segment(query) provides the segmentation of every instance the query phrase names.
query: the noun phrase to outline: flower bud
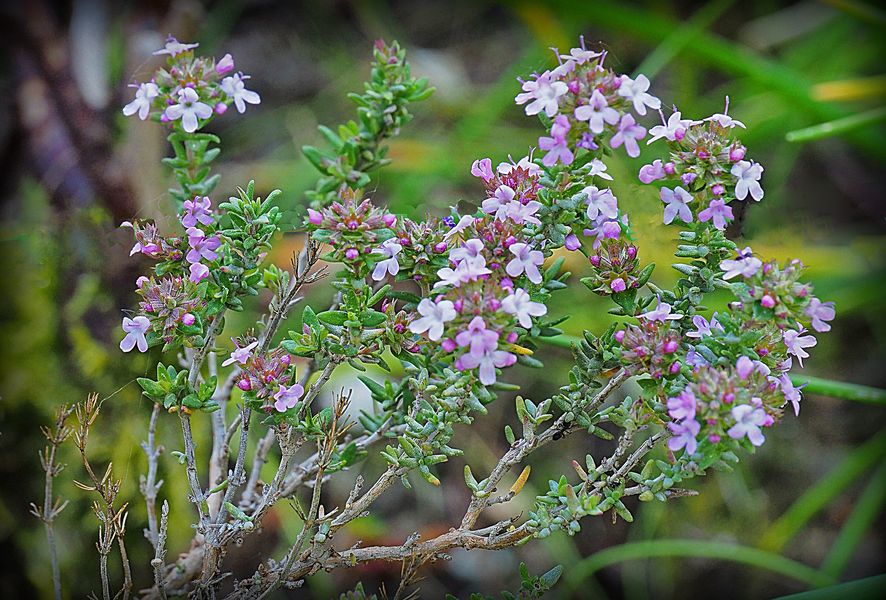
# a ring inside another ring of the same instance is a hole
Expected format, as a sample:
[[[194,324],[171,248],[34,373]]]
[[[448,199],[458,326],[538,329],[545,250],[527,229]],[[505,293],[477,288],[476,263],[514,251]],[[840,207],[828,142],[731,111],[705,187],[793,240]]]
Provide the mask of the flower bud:
[[[680,371],[681,367],[680,363],[678,362],[673,362],[669,369],[670,374],[674,375],[678,373]]]
[[[141,276],[137,278],[136,283],[137,288],[141,289],[144,285],[145,284],[149,282],[149,279],[145,276]]]
[[[456,342],[452,338],[447,338],[442,341],[441,346],[444,351],[448,353],[454,351],[457,346]]]
[[[354,260],[358,258],[359,256],[359,251],[354,248],[350,248],[345,251],[345,255],[346,259],[350,260]]]
[[[181,318],[182,324],[186,326],[191,326],[196,322],[196,318],[193,314],[189,313],[185,313]]]
[[[445,242],[438,242],[434,247],[434,251],[438,253],[442,253],[445,252],[448,247],[447,243]]]
[[[234,61],[231,55],[229,53],[224,55],[216,64],[215,69],[218,74],[223,75],[233,70],[234,68]]]
[[[513,331],[507,335],[506,340],[507,342],[512,344],[517,342],[515,341],[517,341],[519,337],[517,333]]]
[[[574,251],[581,247],[581,243],[578,237],[573,233],[571,233],[566,236],[564,244],[565,248],[570,251]]]
[[[732,148],[729,153],[729,160],[733,162],[737,162],[743,159],[747,149],[743,146],[737,146],[739,147]]]
[[[676,170],[675,165],[673,162],[668,162],[664,164],[663,168],[666,174],[669,175],[674,175]]]
[[[765,294],[761,300],[762,305],[767,308],[773,308],[776,303],[775,299],[769,294]]]
[[[663,348],[664,352],[670,354],[676,352],[679,347],[678,341],[673,340],[669,340],[664,343]]]
[[[392,214],[385,214],[382,219],[384,223],[387,227],[392,227],[396,222],[396,216]]]
[[[250,391],[251,389],[251,384],[249,379],[248,378],[244,378],[239,380],[237,384],[238,388],[242,390],[243,391]]]
[[[718,183],[711,187],[711,192],[712,192],[714,196],[722,196],[725,192],[725,188],[722,184]]]
[[[221,102],[220,102],[216,104],[214,108],[214,112],[219,115],[223,115],[227,111],[228,107],[225,103]]]
[[[613,337],[619,344],[623,342],[626,332],[623,330],[619,330],[614,333]]]
[[[323,222],[323,217],[320,212],[310,208],[307,209],[308,215],[308,220],[311,224],[315,225],[319,225]]]
[[[623,278],[619,277],[611,282],[610,285],[611,290],[616,293],[625,291],[626,285]]]

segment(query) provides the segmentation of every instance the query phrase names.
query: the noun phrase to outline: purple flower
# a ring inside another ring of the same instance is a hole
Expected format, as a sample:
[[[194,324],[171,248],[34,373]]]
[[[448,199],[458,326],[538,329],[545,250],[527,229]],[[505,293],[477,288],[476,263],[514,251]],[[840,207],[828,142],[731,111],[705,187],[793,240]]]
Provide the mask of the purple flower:
[[[197,48],[200,44],[187,44],[179,42],[176,38],[169,36],[163,49],[154,52],[153,55],[162,55],[166,54],[173,57],[192,49]]]
[[[526,115],[531,116],[543,111],[548,117],[552,117],[559,111],[558,98],[567,93],[568,89],[567,85],[560,81],[555,81],[551,72],[547,71],[533,80],[527,81],[522,84],[523,93],[519,94],[515,97],[516,104],[521,105],[530,102],[525,108]]]
[[[507,264],[506,269],[507,274],[513,277],[517,277],[525,272],[526,277],[533,283],[538,284],[542,282],[542,277],[537,266],[544,264],[544,256],[542,252],[533,249],[528,244],[519,242],[511,245],[509,250],[516,257]]]
[[[700,315],[693,316],[692,321],[697,330],[686,333],[686,337],[693,338],[700,338],[706,335],[711,336],[712,334],[712,329],[717,329],[723,332],[723,326],[717,321],[716,314],[712,317],[710,322],[704,317]]]
[[[136,92],[135,99],[123,107],[123,115],[130,116],[137,112],[139,120],[144,120],[148,117],[152,102],[160,93],[157,85],[151,82],[147,82],[139,85]]]
[[[479,376],[480,382],[484,385],[490,385],[496,382],[495,368],[502,368],[513,365],[516,361],[516,355],[504,351],[494,350],[479,357],[469,353],[461,356],[458,363],[464,368],[469,369],[473,369],[479,366]]]
[[[245,88],[245,80],[250,78],[240,73],[224,78],[221,83],[221,88],[224,93],[232,99],[239,113],[244,113],[246,109],[246,103],[255,105],[260,104],[260,97],[258,93]]]
[[[138,347],[139,352],[146,352],[148,348],[148,344],[145,335],[151,329],[151,324],[148,318],[143,316],[137,316],[132,319],[124,317],[122,323],[122,328],[126,334],[119,344],[120,349],[124,352],[130,352],[134,347]]]
[[[802,328],[799,330],[788,329],[783,332],[783,339],[789,353],[797,357],[801,367],[803,366],[803,359],[810,356],[804,349],[815,346],[817,343],[816,339],[810,335],[804,336],[800,335],[806,331]]]
[[[695,453],[698,443],[696,437],[700,430],[700,424],[692,418],[679,423],[668,423],[668,429],[672,432],[672,437],[668,439],[668,447],[671,451],[675,452],[685,447],[686,453],[690,455]]]
[[[623,278],[619,277],[614,280],[610,283],[610,289],[614,292],[618,293],[622,292],[626,290],[626,284]]]
[[[479,316],[475,316],[468,325],[466,330],[460,332],[455,336],[455,340],[459,347],[469,347],[469,353],[478,358],[496,349],[498,345],[499,333],[486,328],[486,324],[483,318]]]
[[[626,114],[622,118],[618,126],[618,130],[614,136],[610,139],[610,144],[613,149],[617,148],[624,144],[628,156],[634,158],[638,157],[640,153],[640,149],[638,143],[645,135],[646,129],[641,126],[637,125],[632,115]]]
[[[434,284],[434,288],[450,285],[458,287],[463,283],[474,281],[481,276],[491,274],[491,271],[485,265],[485,260],[463,260],[457,264],[455,269],[447,267],[439,269],[436,273],[441,280]]]
[[[669,118],[665,124],[652,127],[649,131],[652,137],[647,141],[647,145],[652,143],[657,140],[664,138],[670,141],[676,141],[683,138],[687,129],[691,126],[700,122],[687,119],[681,119],[681,113],[677,110]],[[663,114],[661,119],[664,121]]]
[[[539,138],[539,148],[548,152],[542,159],[542,164],[549,167],[555,165],[558,161],[566,165],[570,165],[574,159],[574,155],[568,145],[566,137],[570,129],[570,125],[566,116],[562,115],[558,115],[552,124],[551,133],[551,137],[543,136]]]
[[[241,364],[246,364],[251,355],[251,351],[259,345],[257,340],[243,347],[236,347],[234,351],[230,354],[229,358],[222,363],[222,366],[228,366],[235,363]]]
[[[682,319],[684,315],[680,314],[671,314],[672,306],[667,303],[663,303],[659,296],[656,308],[640,315],[639,317],[653,322],[658,321],[665,322],[668,320],[677,320]]]
[[[744,200],[749,193],[755,201],[759,201],[764,197],[764,192],[759,184],[764,168],[758,163],[741,160],[732,166],[731,170],[731,174],[737,178],[735,190],[735,195],[738,200]]]
[[[795,416],[799,416],[800,402],[802,398],[800,389],[804,386],[795,387],[789,377],[787,373],[783,373],[777,380],[785,399],[785,404],[789,403],[792,405],[795,412]]]
[[[419,334],[423,333],[427,331],[429,339],[433,341],[437,341],[442,337],[445,323],[451,321],[456,318],[457,312],[455,311],[453,302],[446,300],[435,303],[427,298],[423,298],[416,308],[421,317],[415,320],[409,324],[409,330],[414,333]]]
[[[517,288],[514,293],[507,296],[502,300],[502,310],[507,313],[514,315],[521,326],[527,329],[531,328],[532,324],[531,317],[538,317],[547,314],[547,309],[545,305],[541,303],[532,301],[529,294],[521,288]]]
[[[383,241],[380,247],[373,250],[373,254],[377,254],[386,257],[376,264],[372,274],[372,279],[379,282],[389,274],[395,277],[399,271],[399,264],[396,257],[402,250],[402,246],[393,239]]]
[[[494,174],[491,161],[489,158],[484,158],[473,161],[471,168],[471,174],[476,177],[482,178],[484,182],[487,182],[494,178]]]
[[[451,237],[461,232],[473,224],[474,220],[473,216],[469,215],[462,215],[457,223],[444,235],[443,239],[446,240]]]
[[[739,254],[737,259],[728,259],[721,262],[719,267],[725,272],[722,279],[727,280],[740,275],[745,278],[753,277],[762,266],[762,262],[760,259],[753,257],[751,247],[747,247]]]
[[[604,215],[600,215],[594,223],[594,227],[590,229],[584,229],[583,234],[587,236],[596,235],[593,245],[595,249],[599,247],[603,239],[618,239],[621,232],[622,225],[627,226],[628,220],[627,215],[622,215],[621,219],[610,219]]]
[[[618,215],[618,210],[617,199],[609,188],[599,189],[595,186],[589,186],[584,188],[581,193],[587,194],[587,215],[589,219],[596,220],[601,215],[614,220]]]
[[[696,413],[696,405],[697,401],[692,391],[685,387],[679,395],[668,399],[667,404],[668,413],[674,420],[694,420]]]
[[[184,131],[191,133],[195,132],[199,127],[199,123],[198,119],[207,119],[212,116],[212,108],[207,104],[199,101],[199,97],[196,91],[188,86],[178,91],[179,100],[178,104],[174,104],[167,107],[164,114],[170,120],[176,120],[181,119]]]
[[[489,214],[494,214],[497,220],[504,221],[507,216],[507,207],[515,197],[516,193],[510,186],[502,184],[495,191],[493,197],[487,199],[483,201],[481,207],[483,211]]]
[[[187,200],[183,202],[184,213],[181,219],[182,225],[186,228],[195,227],[198,222],[204,225],[211,225],[214,220],[212,216],[211,201],[208,197],[201,198],[197,196],[191,201]]]
[[[661,159],[656,159],[652,164],[644,165],[639,172],[639,179],[642,183],[647,184],[651,183],[653,181],[665,178],[667,175],[663,167]]]
[[[575,118],[580,121],[588,121],[588,125],[591,132],[598,134],[604,130],[606,124],[615,125],[619,120],[619,112],[608,106],[607,99],[595,88],[587,104],[577,107],[574,112]]]
[[[676,216],[685,223],[690,223],[693,219],[692,212],[688,205],[693,199],[692,195],[681,187],[677,186],[674,190],[665,187],[661,188],[660,195],[662,201],[666,203],[663,215],[663,224],[671,224]]]
[[[607,167],[603,161],[595,157],[590,163],[591,168],[588,174],[591,177],[597,176],[601,178],[601,179],[612,180],[612,176],[606,173]]]
[[[564,243],[564,247],[569,251],[573,251],[578,250],[581,246],[581,242],[579,238],[573,233],[569,233],[565,238]]]
[[[223,75],[233,70],[235,65],[233,58],[230,53],[226,53],[216,64],[215,69],[218,74]]]
[[[190,263],[196,263],[203,259],[213,261],[217,259],[218,255],[215,251],[220,247],[221,242],[217,236],[206,238],[204,233],[201,229],[194,227],[190,227],[187,231],[189,245],[191,249],[186,256],[186,260]]]
[[[453,249],[450,253],[449,258],[453,261],[470,260],[475,261],[479,259],[485,267],[485,260],[482,253],[485,247],[482,240],[474,238],[465,241],[461,247]]]
[[[825,321],[832,321],[835,317],[835,310],[833,302],[821,302],[817,297],[811,297],[809,303],[805,309],[804,314],[812,318],[811,324],[814,330],[820,332],[826,332],[831,330],[831,326]]]
[[[288,387],[281,384],[279,389],[274,395],[274,406],[277,411],[282,412],[295,407],[299,398],[304,394],[304,387],[297,383]]]
[[[537,225],[541,224],[540,220],[533,215],[543,206],[540,202],[532,200],[524,205],[518,201],[512,201],[505,207],[506,213],[506,217],[511,219],[514,223],[519,224],[529,223]]]
[[[736,371],[742,380],[746,380],[753,372],[755,368],[755,362],[746,356],[740,356],[736,363]]]
[[[618,89],[618,95],[626,98],[632,102],[634,106],[634,110],[640,115],[645,115],[647,106],[653,109],[659,109],[661,105],[660,100],[647,92],[650,86],[650,80],[644,75],[640,73],[634,81],[626,75],[622,75],[620,79],[620,85]]]
[[[209,268],[205,265],[201,263],[197,262],[198,263],[192,263],[189,268],[189,280],[195,283],[199,283],[201,281],[209,275]]]
[[[705,222],[712,220],[715,227],[720,230],[725,229],[727,221],[734,219],[732,208],[726,204],[723,200],[712,200],[707,208],[699,212],[698,217],[700,222]]]
[[[749,404],[743,404],[733,407],[731,413],[736,422],[727,432],[730,437],[734,439],[741,439],[746,436],[754,446],[760,446],[764,443],[765,439],[760,428],[769,422],[769,418],[763,409]]]
[[[602,53],[591,51],[582,47],[580,48],[572,48],[569,55],[560,55],[560,58],[569,61],[573,61],[577,64],[580,65],[590,61],[602,55]]]

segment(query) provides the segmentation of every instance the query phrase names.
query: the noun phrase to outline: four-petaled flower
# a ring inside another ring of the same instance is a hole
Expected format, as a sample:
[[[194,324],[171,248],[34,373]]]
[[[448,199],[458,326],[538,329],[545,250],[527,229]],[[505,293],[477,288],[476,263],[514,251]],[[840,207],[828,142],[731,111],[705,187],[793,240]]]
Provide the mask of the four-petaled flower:
[[[601,215],[611,219],[617,218],[618,214],[618,210],[617,199],[609,188],[599,189],[595,186],[587,186],[581,191],[588,196],[586,201],[588,205],[586,213],[588,218],[595,221]]]
[[[680,314],[671,314],[672,308],[670,304],[662,302],[659,296],[656,308],[640,315],[639,317],[653,322],[658,321],[665,322],[668,320],[677,320],[682,319],[684,315]]]
[[[604,130],[606,124],[615,125],[619,120],[619,112],[613,108],[609,107],[606,98],[595,88],[587,104],[577,107],[574,112],[575,119],[582,121],[588,121],[588,126],[591,132],[598,134]]]
[[[730,437],[734,439],[741,439],[746,436],[754,446],[761,446],[766,440],[760,428],[770,422],[770,418],[762,408],[749,404],[742,404],[732,408],[731,413],[736,422],[727,432]]]
[[[163,49],[153,52],[154,55],[169,55],[173,57],[192,49],[196,48],[200,45],[196,43],[192,44],[188,44],[180,42],[175,37],[169,36]]]
[[[664,138],[670,141],[681,140],[684,136],[687,129],[691,126],[701,122],[681,118],[681,112],[675,111],[668,119],[666,123],[650,128],[649,132],[652,137],[647,141],[647,145],[652,143],[657,140]]]
[[[389,274],[395,277],[399,271],[399,263],[396,257],[402,250],[402,246],[393,239],[383,241],[380,247],[375,249],[372,253],[386,257],[376,264],[372,273],[372,279],[379,282]]]
[[[505,207],[506,211],[506,217],[511,219],[514,223],[519,224],[529,223],[537,225],[541,224],[540,220],[533,215],[541,209],[542,205],[540,202],[532,200],[524,205],[518,201],[512,201]]]
[[[519,276],[525,272],[526,277],[532,282],[537,284],[541,283],[542,279],[538,266],[543,264],[544,260],[544,256],[541,251],[533,250],[531,246],[525,243],[517,243],[511,245],[509,250],[516,257],[507,264],[506,269],[507,274],[513,277]]]
[[[671,224],[676,216],[685,223],[690,223],[693,219],[692,212],[688,205],[693,199],[692,195],[680,186],[672,190],[666,187],[661,188],[660,195],[662,201],[666,203],[663,214],[663,224]]]
[[[516,316],[518,321],[521,326],[527,329],[531,328],[532,324],[531,317],[543,316],[547,313],[547,309],[545,305],[541,303],[532,301],[530,296],[526,291],[521,288],[517,288],[514,292],[506,297],[502,301],[502,311]]]
[[[725,229],[727,222],[734,218],[732,208],[722,200],[714,200],[710,202],[708,208],[700,211],[698,215],[699,221],[704,222],[712,220],[715,227],[720,230]]]
[[[785,399],[785,404],[790,403],[794,410],[795,416],[799,416],[800,402],[802,398],[801,391],[802,386],[795,387],[787,373],[783,373],[777,380]]]
[[[516,355],[505,351],[497,350],[493,350],[479,357],[469,353],[462,355],[459,359],[459,363],[463,368],[472,369],[479,367],[479,378],[482,385],[489,385],[495,383],[496,379],[495,368],[503,368],[513,365],[516,361]]]
[[[486,182],[490,181],[495,176],[492,168],[491,159],[487,158],[483,158],[474,161],[471,167],[471,174],[476,177],[482,178]]]
[[[737,259],[729,259],[721,261],[720,268],[725,272],[722,279],[727,280],[740,275],[745,278],[753,277],[762,266],[762,261],[754,256],[750,247],[746,247],[739,255]]]
[[[589,177],[597,176],[601,178],[601,179],[612,180],[612,176],[606,173],[607,167],[605,163],[601,160],[595,157],[590,164],[590,170],[588,174]]]
[[[487,199],[483,201],[481,207],[483,211],[489,214],[494,214],[496,219],[503,221],[507,218],[507,208],[510,203],[515,197],[515,191],[510,186],[502,184],[495,191],[493,197]]]
[[[568,89],[566,83],[554,80],[551,71],[547,71],[533,80],[525,81],[522,85],[523,93],[518,94],[515,99],[518,105],[529,103],[525,108],[526,115],[531,116],[543,111],[549,117],[553,117],[559,110],[558,98],[567,93]]]
[[[554,121],[551,128],[551,137],[543,136],[539,138],[539,148],[548,152],[542,159],[543,165],[550,167],[557,163],[558,161],[565,165],[570,165],[574,159],[574,155],[569,146],[566,137],[570,129],[569,121],[565,115],[558,115]]]
[[[751,161],[741,160],[732,166],[731,170],[731,174],[737,178],[735,189],[735,195],[738,200],[744,200],[749,193],[755,201],[760,201],[764,196],[764,192],[759,183],[764,169],[761,164]]]
[[[137,346],[139,352],[146,352],[148,348],[148,344],[145,335],[151,329],[151,324],[148,318],[143,316],[137,316],[131,319],[124,316],[122,323],[122,328],[126,334],[119,344],[120,349],[124,352],[130,352],[133,348]]]
[[[451,321],[456,318],[457,312],[455,311],[453,302],[446,300],[442,300],[438,304],[427,298],[423,298],[416,308],[421,317],[415,320],[409,324],[409,330],[414,333],[420,334],[428,331],[428,337],[433,341],[437,341],[442,337],[445,323]]]
[[[130,116],[137,112],[139,120],[144,120],[148,117],[152,102],[160,93],[157,85],[152,82],[147,82],[139,85],[136,92],[135,99],[123,107],[123,115]]]
[[[803,336],[805,329],[802,328],[799,330],[788,329],[783,332],[783,340],[787,348],[788,353],[797,357],[801,367],[803,366],[803,359],[810,355],[804,350],[817,344],[816,338],[810,335]]]
[[[715,313],[709,322],[704,316],[698,315],[693,316],[692,321],[693,325],[696,327],[696,331],[691,331],[686,333],[686,337],[693,338],[700,338],[705,335],[712,336],[712,330],[717,329],[722,332],[724,327],[718,322]]]
[[[811,324],[814,330],[820,332],[825,332],[830,331],[831,327],[826,321],[830,321],[834,319],[836,314],[833,302],[821,302],[817,297],[812,297],[804,312],[808,316],[812,319]]]
[[[219,257],[216,251],[220,246],[221,242],[217,236],[206,237],[204,232],[200,229],[195,227],[191,227],[187,231],[189,245],[191,249],[186,256],[186,260],[190,263],[198,263],[202,258],[211,261],[215,260]]]
[[[274,395],[274,406],[277,411],[282,412],[295,407],[299,399],[304,393],[304,387],[297,383],[288,387],[281,384],[279,389]]]
[[[642,139],[646,132],[645,128],[637,124],[633,116],[629,114],[624,115],[619,123],[617,133],[610,139],[610,144],[612,148],[617,148],[624,145],[628,156],[635,158],[639,156],[640,152],[638,141]]]
[[[188,86],[178,91],[179,100],[178,104],[173,104],[167,107],[165,113],[166,117],[171,120],[176,120],[181,119],[184,131],[191,133],[195,132],[199,126],[199,119],[207,119],[212,116],[213,112],[211,107],[207,104],[200,101],[197,92]]]
[[[667,404],[668,413],[674,420],[694,420],[697,408],[696,405],[697,401],[692,391],[688,389],[684,388],[679,395],[668,399]]]
[[[187,228],[195,227],[198,222],[204,225],[211,225],[214,220],[212,215],[211,200],[207,197],[201,198],[197,196],[191,201],[186,199],[183,204],[184,212],[181,219],[182,225]]]
[[[444,241],[451,237],[458,234],[474,223],[474,217],[470,215],[462,215],[456,225],[453,226],[443,237]]]
[[[496,349],[498,345],[499,333],[487,328],[484,319],[479,316],[475,316],[470,322],[466,330],[460,332],[456,335],[455,340],[459,347],[469,347],[469,354],[480,357]]]
[[[251,355],[252,350],[257,347],[258,341],[256,340],[241,348],[238,346],[222,364],[222,366],[227,366],[236,363],[241,364],[246,364]]]
[[[697,436],[700,430],[700,424],[692,418],[678,423],[670,422],[667,426],[673,435],[668,440],[668,449],[675,452],[685,447],[686,453],[690,455],[695,453],[698,444],[696,435]]]
[[[627,98],[633,103],[635,111],[640,115],[645,115],[647,106],[656,110],[660,108],[661,104],[660,99],[646,92],[650,86],[650,80],[644,75],[640,73],[634,81],[628,75],[622,75],[620,81],[620,85],[618,89],[618,95]]]
[[[250,77],[240,73],[224,78],[221,83],[222,91],[232,99],[239,113],[244,113],[246,109],[246,103],[255,105],[260,104],[260,97],[258,93],[245,88],[245,80]]]
[[[638,176],[639,180],[644,184],[648,184],[653,181],[665,178],[667,174],[664,169],[661,159],[656,159],[650,164],[644,165],[640,170]]]

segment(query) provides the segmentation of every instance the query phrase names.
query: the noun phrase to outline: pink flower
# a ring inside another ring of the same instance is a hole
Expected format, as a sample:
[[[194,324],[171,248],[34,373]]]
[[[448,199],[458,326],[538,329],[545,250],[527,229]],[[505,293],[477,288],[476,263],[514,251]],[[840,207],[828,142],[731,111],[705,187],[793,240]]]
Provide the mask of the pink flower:
[[[483,253],[485,246],[482,240],[474,238],[465,241],[462,246],[451,251],[449,256],[450,260],[457,262],[462,260],[481,261],[485,267],[485,259]]]
[[[644,75],[640,73],[634,81],[626,75],[622,75],[620,79],[620,85],[618,89],[618,95],[626,98],[632,102],[634,106],[634,110],[640,115],[645,115],[647,106],[653,109],[659,109],[661,105],[660,100],[647,92],[650,86],[650,80]]]
[[[652,164],[644,165],[639,172],[639,179],[642,183],[647,184],[651,183],[653,181],[665,178],[667,174],[664,170],[661,159],[656,159]]]
[[[190,272],[189,280],[195,283],[199,283],[201,281],[209,275],[209,268],[205,265],[201,263],[197,262],[198,263],[192,263],[189,268],[189,274]]]
[[[255,92],[245,88],[245,80],[250,77],[240,74],[235,75],[224,78],[221,83],[221,88],[224,93],[232,99],[239,113],[244,113],[246,109],[246,103],[254,105],[260,104],[260,96]]]
[[[512,201],[505,207],[506,211],[506,217],[511,219],[514,223],[519,224],[529,223],[537,225],[541,224],[540,220],[534,216],[543,205],[539,202],[534,200],[522,205],[519,201]]]
[[[821,302],[817,297],[811,297],[809,303],[803,313],[812,319],[811,325],[815,331],[822,332],[830,331],[831,327],[826,321],[832,321],[835,317],[835,310],[833,302]]]
[[[697,440],[697,436],[700,430],[700,424],[692,418],[679,423],[668,423],[668,429],[672,432],[672,437],[668,439],[668,449],[675,452],[685,447],[686,453],[690,455],[695,453],[698,444]]]
[[[288,387],[282,384],[274,396],[275,401],[274,406],[277,411],[282,412],[295,407],[299,398],[304,394],[304,387],[297,383]]]
[[[586,201],[588,205],[586,213],[589,219],[595,220],[601,215],[611,219],[617,218],[618,214],[618,210],[617,199],[609,188],[599,189],[595,186],[587,186],[581,191],[588,196]]]
[[[750,247],[747,247],[740,252],[737,259],[728,259],[721,262],[719,267],[725,272],[722,279],[727,280],[740,275],[745,278],[753,277],[762,266],[762,261],[754,257]]]
[[[462,367],[468,369],[473,369],[479,367],[479,376],[480,382],[484,385],[490,385],[496,382],[496,377],[495,368],[502,368],[513,365],[516,361],[516,355],[504,351],[494,350],[487,353],[479,357],[469,353],[462,355],[459,360]]]
[[[210,261],[215,261],[218,257],[216,250],[220,247],[221,242],[217,236],[206,238],[204,233],[200,228],[192,227],[187,230],[189,245],[191,249],[186,256],[186,260],[190,263],[196,263],[203,259]]]
[[[469,347],[469,354],[479,358],[485,354],[496,349],[500,335],[498,332],[487,329],[486,324],[483,318],[479,316],[475,316],[470,322],[466,330],[460,332],[456,335],[455,340],[459,347]]]
[[[186,228],[190,228],[196,226],[198,222],[204,225],[211,225],[214,220],[212,216],[211,201],[208,197],[201,198],[197,195],[192,201],[188,200],[183,202],[184,213],[181,219],[182,225]]]
[[[698,217],[700,222],[706,222],[711,220],[716,228],[721,230],[725,229],[727,222],[734,218],[732,208],[726,204],[724,200],[712,200],[707,208],[699,212]]]
[[[223,75],[233,70],[234,68],[234,62],[233,58],[230,53],[226,53],[216,64],[215,69],[218,74]]]
[[[559,111],[558,98],[567,93],[568,88],[565,83],[553,80],[553,75],[549,70],[533,79],[522,84],[523,93],[517,95],[514,100],[519,106],[530,102],[525,108],[526,115],[531,116],[543,111],[548,117],[552,117]]]
[[[741,160],[732,166],[730,173],[737,178],[735,190],[735,195],[738,200],[744,200],[749,193],[755,201],[759,201],[764,197],[764,192],[759,184],[764,168],[758,163]]]
[[[381,247],[375,249],[372,253],[386,257],[384,260],[380,260],[376,265],[372,273],[372,279],[376,281],[380,281],[385,278],[388,273],[392,276],[396,276],[399,271],[399,263],[396,257],[402,250],[402,246],[393,239],[389,239],[382,242]]]
[[[544,264],[544,256],[542,252],[533,249],[528,244],[518,242],[510,246],[509,251],[516,257],[507,264],[506,269],[507,274],[512,277],[516,277],[524,273],[531,282],[538,284],[542,282],[542,277],[537,266]]]
[[[538,317],[547,314],[547,309],[545,305],[541,303],[532,301],[530,296],[523,288],[517,288],[513,293],[505,297],[502,301],[502,310],[507,313],[515,316],[521,326],[527,329],[531,328],[532,324],[531,317]]]
[[[449,322],[456,318],[457,312],[455,311],[453,302],[446,300],[435,303],[427,298],[423,298],[416,308],[421,317],[415,320],[409,324],[409,330],[414,333],[421,334],[428,331],[428,337],[433,341],[437,341],[442,337],[445,323]]]
[[[734,439],[741,439],[746,436],[754,446],[760,446],[764,443],[765,439],[760,428],[769,422],[769,418],[763,409],[749,404],[743,404],[733,407],[731,413],[736,422],[727,432],[730,437]]]
[[[484,158],[473,161],[471,168],[471,174],[476,177],[482,178],[484,182],[487,182],[494,178],[494,174],[491,161],[489,158]]]
[[[626,290],[626,286],[625,282],[623,278],[619,277],[614,280],[610,283],[610,289],[614,292],[618,293],[622,292]]]
[[[729,101],[729,97],[726,95],[724,113],[717,113],[703,120],[705,121],[716,122],[720,127],[727,128],[732,128],[737,126],[742,128],[746,128],[743,123],[728,116]]]
[[[674,420],[694,420],[696,413],[696,399],[692,391],[688,389],[684,389],[678,396],[668,399],[667,403],[668,413]]]
[[[507,208],[510,203],[515,197],[516,193],[510,186],[502,184],[495,191],[493,197],[487,199],[483,201],[481,207],[483,211],[489,214],[494,214],[497,220],[504,221],[507,217]]]
[[[622,117],[616,133],[610,140],[610,145],[614,149],[624,145],[628,156],[634,158],[638,157],[640,153],[640,149],[638,143],[645,135],[646,129],[641,126],[637,125],[632,115],[627,114]]]
[[[663,224],[671,224],[677,216],[683,223],[690,223],[693,219],[692,212],[688,205],[693,199],[692,195],[678,185],[674,190],[665,187],[661,188],[660,193],[661,200],[666,203],[663,215]]]
[[[777,380],[785,399],[785,404],[790,403],[794,410],[795,416],[799,416],[800,402],[802,398],[800,389],[804,386],[795,387],[789,377],[787,373],[783,373]]]
[[[170,120],[176,120],[181,119],[184,131],[191,133],[195,132],[199,127],[199,123],[198,119],[207,119],[212,116],[213,110],[208,104],[199,101],[199,97],[196,91],[188,86],[178,91],[179,100],[178,104],[174,104],[167,107],[164,114]]]
[[[139,352],[146,352],[148,348],[148,344],[145,335],[151,329],[151,324],[148,318],[143,316],[137,316],[132,319],[124,317],[122,323],[122,328],[126,334],[119,344],[120,349],[124,352],[130,352],[133,348],[137,346]]]
[[[160,93],[157,85],[151,82],[147,82],[139,85],[136,92],[135,99],[123,107],[123,115],[130,116],[137,112],[139,120],[144,120],[148,117],[152,102]]]
[[[569,131],[570,127],[569,121],[565,115],[558,115],[552,124],[551,133],[551,137],[543,136],[539,138],[539,148],[548,152],[542,160],[543,165],[550,167],[559,161],[565,165],[570,165],[574,159],[574,155],[568,145],[566,137]]]
[[[222,364],[222,366],[228,366],[235,363],[241,364],[246,364],[251,355],[251,351],[259,345],[257,340],[241,348],[237,346],[235,349],[230,355]]]
[[[592,94],[588,104],[577,107],[574,112],[575,118],[580,121],[588,121],[588,125],[591,132],[598,134],[604,130],[606,124],[615,125],[619,120],[619,115],[618,111],[608,106],[606,98],[601,94],[599,90],[595,89]]]
[[[755,362],[746,356],[740,356],[736,363],[736,371],[742,380],[746,380],[753,372],[755,368]]]
[[[817,343],[816,339],[811,335],[805,336],[800,335],[806,331],[802,328],[799,330],[786,329],[783,333],[783,339],[789,353],[797,357],[801,367],[803,366],[803,359],[810,357],[805,348],[814,347]]]
[[[711,336],[713,329],[717,329],[722,332],[724,327],[717,321],[716,314],[712,317],[709,323],[706,318],[700,315],[693,316],[692,321],[697,330],[686,333],[686,337],[693,338],[700,338],[706,335]]]
[[[687,129],[691,126],[700,122],[681,118],[681,113],[677,110],[669,118],[667,122],[662,125],[652,127],[649,131],[652,137],[647,141],[647,145],[652,143],[657,140],[664,138],[670,141],[675,141],[683,138]],[[663,114],[661,119],[664,121]]]
[[[500,162],[496,169],[499,174],[507,175],[515,168],[519,168],[527,170],[530,176],[537,176],[541,174],[541,168],[529,159],[531,158],[527,156],[522,158],[515,164],[511,158],[511,162]]]

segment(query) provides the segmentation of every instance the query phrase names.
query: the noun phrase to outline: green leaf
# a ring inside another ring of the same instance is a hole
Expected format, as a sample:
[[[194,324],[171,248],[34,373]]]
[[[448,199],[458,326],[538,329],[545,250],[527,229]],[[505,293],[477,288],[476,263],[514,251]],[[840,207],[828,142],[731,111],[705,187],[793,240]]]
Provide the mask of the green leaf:
[[[348,313],[344,311],[325,311],[316,315],[319,320],[325,323],[338,326],[344,326],[348,319]]]

